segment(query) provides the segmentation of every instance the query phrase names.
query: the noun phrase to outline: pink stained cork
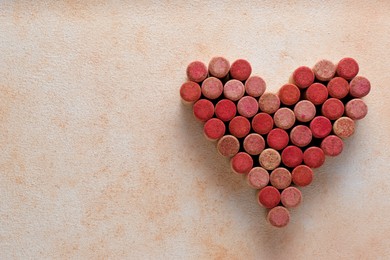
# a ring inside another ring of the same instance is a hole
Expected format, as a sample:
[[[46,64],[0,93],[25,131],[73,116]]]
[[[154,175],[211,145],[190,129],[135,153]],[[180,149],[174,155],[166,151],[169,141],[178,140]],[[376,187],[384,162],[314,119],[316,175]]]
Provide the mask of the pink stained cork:
[[[361,76],[357,76],[351,80],[350,85],[350,92],[349,92],[352,97],[359,98],[366,96],[370,91],[371,90],[371,86],[370,81],[366,78]]]
[[[325,155],[322,149],[318,147],[314,146],[311,147],[306,149],[303,155],[303,160],[306,165],[311,168],[317,168],[321,166],[322,166],[325,161]]]
[[[284,207],[282,206],[278,206],[273,208],[268,212],[267,217],[268,222],[273,226],[280,228],[288,225],[290,218],[290,214],[288,210]]]
[[[277,150],[281,150],[285,148],[288,145],[289,141],[289,137],[286,131],[282,129],[278,128],[275,128],[270,131],[267,137],[267,142],[268,146],[272,148]]]
[[[327,81],[331,80],[334,76],[336,72],[336,66],[333,62],[324,59],[319,61],[314,65],[313,70],[314,73],[316,78],[321,81]]]
[[[220,119],[216,118],[210,118],[205,124],[203,130],[204,130],[204,134],[207,139],[211,141],[215,141],[219,139],[223,136],[224,136],[226,129],[225,124]]]
[[[299,101],[300,97],[300,91],[298,87],[296,85],[292,84],[284,84],[280,89],[278,93],[279,98],[281,103],[288,106],[296,104]]]
[[[303,160],[303,154],[302,150],[298,147],[293,145],[289,146],[287,146],[282,152],[281,157],[283,164],[288,167],[293,168],[301,164]]]
[[[208,73],[208,71],[206,65],[202,62],[198,61],[194,61],[189,64],[186,71],[188,79],[191,81],[198,82],[202,82],[207,77]]]
[[[277,110],[274,115],[273,119],[276,127],[286,130],[291,128],[294,125],[295,121],[296,118],[294,112],[290,109],[285,107]]]
[[[280,105],[280,101],[279,96],[273,93],[264,93],[259,99],[259,106],[260,110],[266,113],[271,114],[275,112],[279,109]]]
[[[184,103],[192,104],[197,101],[198,101],[201,96],[201,89],[198,83],[190,81],[183,83],[180,89],[180,94],[181,98]]]
[[[213,57],[210,61],[208,66],[209,74],[217,78],[225,78],[229,72],[230,68],[230,64],[228,60],[226,58],[222,57]]]
[[[259,107],[258,102],[254,97],[248,96],[244,96],[238,101],[237,106],[238,113],[243,116],[249,118],[253,117],[258,111]]]
[[[300,165],[296,167],[295,167],[292,172],[292,180],[295,185],[303,187],[308,185],[312,182],[314,174],[313,175],[313,170],[309,167],[305,165]]]
[[[221,95],[223,91],[223,86],[222,81],[215,77],[210,77],[206,79],[202,82],[202,84],[201,89],[202,93],[206,98],[211,99],[216,99],[221,96]]]
[[[305,95],[308,101],[312,102],[315,105],[320,105],[326,101],[328,97],[328,90],[326,86],[320,83],[314,83],[306,90]]]
[[[293,80],[296,86],[303,89],[309,87],[314,81],[314,74],[311,68],[304,66],[300,66],[302,67],[298,67],[293,73]]]
[[[261,77],[257,76],[252,76],[248,78],[245,83],[245,87],[246,93],[250,96],[255,97],[259,97],[265,92],[266,88],[266,84],[264,80]]]
[[[243,96],[245,92],[245,88],[242,82],[235,79],[232,79],[225,83],[223,91],[225,97],[230,100],[235,101],[239,100]]]
[[[312,133],[309,127],[308,127],[304,125],[297,125],[291,130],[290,135],[290,139],[293,144],[299,147],[304,147],[308,145],[309,145],[312,140]]]
[[[355,123],[351,118],[347,117],[341,117],[334,122],[333,127],[333,131],[335,134],[336,135],[341,138],[347,138],[354,134],[355,127]]]
[[[262,167],[267,170],[272,170],[276,168],[280,165],[281,159],[279,152],[271,148],[266,148],[268,149],[263,150],[260,155],[259,158],[259,162]]]
[[[238,153],[232,157],[230,163],[231,163],[231,167],[234,172],[238,174],[246,174],[250,172],[250,171],[253,167],[253,161],[252,157],[248,154],[244,152],[240,152]]]
[[[336,77],[334,78],[328,82],[327,87],[329,95],[330,96],[336,98],[341,99],[347,96],[349,92],[349,83],[344,78],[340,77]]]
[[[206,99],[200,99],[194,104],[193,109],[193,113],[196,118],[200,121],[205,122],[213,117],[214,113],[214,106],[212,102]]]
[[[229,121],[235,117],[237,109],[235,103],[230,100],[226,99],[222,99],[216,104],[215,109],[215,113],[216,117],[220,119],[225,122]]]
[[[347,80],[349,80],[353,78],[358,74],[359,70],[359,66],[357,62],[352,58],[348,58],[350,57],[341,59],[337,65],[337,70],[336,68],[337,75]]]
[[[240,144],[238,139],[235,137],[231,135],[226,135],[219,139],[219,140],[217,144],[217,149],[220,155],[227,157],[231,157],[238,153],[240,148]]]
[[[261,167],[255,167],[251,169],[247,176],[247,182],[249,186],[255,189],[261,189],[268,185],[269,181],[269,175],[268,171]]]
[[[295,187],[288,187],[281,192],[281,201],[284,206],[288,208],[292,208],[296,207],[301,203],[302,199],[302,194],[300,190]]]
[[[336,98],[330,98],[323,103],[321,111],[323,116],[324,116],[331,120],[335,120],[341,117],[344,113],[344,106],[343,102]]]
[[[250,131],[251,127],[251,125],[248,119],[242,116],[235,116],[229,123],[229,130],[231,134],[238,138],[242,138],[248,135]]]
[[[272,118],[269,114],[265,113],[259,113],[253,117],[252,122],[252,127],[255,132],[262,135],[267,134],[273,129],[273,125],[274,123]]]
[[[342,151],[344,146],[343,142],[338,136],[334,135],[330,135],[325,138],[322,141],[320,146],[322,150],[323,150],[325,155],[330,156],[335,156],[339,155]]]
[[[242,59],[238,59],[232,63],[230,70],[230,76],[234,79],[236,79],[240,81],[244,81],[249,78],[250,74],[251,74],[252,70],[250,63],[246,60]]]
[[[295,105],[294,109],[294,113],[297,120],[301,122],[308,122],[314,118],[316,114],[316,108],[313,103],[307,100],[301,100]]]
[[[345,105],[345,109],[346,115],[347,116],[354,120],[359,120],[363,118],[367,115],[368,109],[368,108],[364,101],[360,99],[356,98],[351,100]]]
[[[270,177],[270,182],[272,186],[278,189],[284,189],[290,186],[292,179],[291,174],[287,169],[282,167],[278,167],[271,172]]]
[[[264,138],[261,135],[254,133],[247,135],[244,140],[243,143],[244,150],[249,154],[252,155],[258,155],[264,150],[265,146],[265,142]]]
[[[263,188],[258,192],[258,201],[260,205],[266,208],[270,208],[269,209],[276,207],[280,202],[280,193],[275,187],[269,186],[267,186]]]
[[[313,137],[318,138],[323,138],[329,135],[332,130],[332,125],[329,119],[323,116],[317,116],[310,122],[310,126],[311,132],[312,130]]]

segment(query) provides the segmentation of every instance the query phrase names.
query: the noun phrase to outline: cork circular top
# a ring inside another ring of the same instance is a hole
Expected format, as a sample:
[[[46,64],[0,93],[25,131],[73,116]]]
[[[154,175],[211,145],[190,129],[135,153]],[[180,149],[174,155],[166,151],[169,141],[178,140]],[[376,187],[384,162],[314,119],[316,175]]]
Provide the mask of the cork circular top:
[[[314,118],[316,114],[316,109],[315,105],[311,102],[307,100],[300,100],[294,107],[294,113],[297,120],[303,122],[308,122]]]
[[[304,125],[297,125],[291,130],[290,135],[290,139],[293,144],[299,147],[304,147],[308,145],[309,145],[312,140],[312,133],[309,127],[308,127]]]
[[[240,152],[238,153],[232,157],[230,163],[231,163],[231,167],[235,173],[240,174],[245,174],[250,172],[250,171],[253,167],[253,161],[252,157],[248,154],[244,152]]]
[[[250,63],[247,60],[243,59],[238,59],[232,63],[230,70],[230,75],[231,77],[240,81],[244,81],[249,78],[250,74],[251,74],[252,70]]]
[[[292,180],[295,185],[303,187],[308,185],[312,182],[313,178],[313,171],[309,166],[305,165],[300,165],[296,167],[295,167],[292,172]]]
[[[225,133],[226,129],[225,124],[220,119],[216,118],[210,118],[204,125],[204,134],[206,138],[213,141],[217,140],[222,137]]]
[[[271,172],[270,177],[270,182],[272,186],[278,189],[284,189],[290,186],[292,179],[291,174],[287,169],[282,167],[278,167]]]
[[[296,118],[294,113],[291,109],[284,107],[285,108],[281,108],[276,111],[273,118],[276,127],[287,130],[288,129],[289,129],[294,125],[295,121]]]
[[[267,134],[273,129],[273,125],[274,123],[272,118],[269,114],[265,113],[259,113],[253,117],[252,122],[252,127],[255,132],[262,135]]]
[[[287,146],[289,142],[289,138],[288,133],[284,130],[279,128],[275,128],[270,131],[267,137],[267,142],[270,147],[277,150],[281,150]]]
[[[226,77],[229,72],[230,68],[230,64],[228,60],[226,58],[222,57],[213,57],[210,61],[208,67],[208,68],[210,75],[218,78],[222,78]]]
[[[224,86],[223,92],[225,97],[230,100],[235,101],[239,100],[244,95],[245,91],[245,89],[243,84],[241,81],[234,79],[227,81]]]
[[[289,187],[285,189],[284,189],[281,194],[281,201],[284,206],[288,208],[290,208],[297,207],[301,202],[302,198],[302,194],[300,190],[295,187]]]
[[[238,152],[240,148],[240,144],[238,139],[232,135],[226,135],[219,139],[219,140],[217,144],[217,149],[218,151],[222,156],[231,157],[238,153]]]
[[[282,206],[278,206],[273,208],[268,212],[267,217],[267,219],[271,225],[279,228],[283,227],[287,225],[288,225],[290,218],[290,214],[288,210],[284,207]]]
[[[310,86],[314,81],[314,74],[311,68],[304,66],[300,66],[302,67],[298,67],[293,73],[293,78],[295,85],[296,85],[300,88],[306,88]]]
[[[335,134],[341,138],[347,138],[354,134],[355,127],[355,123],[351,118],[347,117],[341,117],[334,122],[333,126],[333,130]]]
[[[354,120],[359,120],[363,118],[367,115],[368,111],[368,108],[364,101],[360,99],[356,98],[349,101],[345,106],[345,111],[347,116]]]
[[[300,97],[300,91],[298,87],[296,85],[292,84],[284,84],[280,89],[278,93],[279,99],[280,97],[280,102],[288,106],[293,105],[299,101]]]
[[[280,165],[281,159],[280,153],[271,148],[266,148],[268,149],[263,150],[260,155],[259,158],[259,162],[261,166],[267,170],[272,170],[276,168]]]
[[[359,66],[357,62],[352,58],[347,57],[340,60],[337,66],[336,73],[337,71],[337,75],[347,80],[349,80],[353,78],[358,74],[359,70]]]
[[[257,189],[261,189],[269,184],[269,175],[268,171],[261,167],[255,167],[251,169],[247,176],[247,181],[250,187]]]
[[[277,111],[278,108],[279,110],[280,105],[280,101],[279,96],[273,93],[264,93],[259,99],[259,106],[260,110],[266,113],[271,114]]]
[[[259,97],[265,92],[266,88],[266,84],[263,78],[262,78],[258,76],[252,76],[248,78],[245,83],[245,89],[247,94],[254,97]]]
[[[325,138],[322,141],[320,146],[322,150],[323,150],[325,155],[330,156],[336,156],[340,154],[342,152],[344,145],[343,141],[337,136],[335,135],[330,135]]]
[[[258,155],[264,150],[265,146],[265,142],[264,138],[261,135],[254,133],[247,135],[244,140],[243,143],[244,150],[249,154],[252,155]]]
[[[203,62],[199,61],[193,61],[188,65],[186,70],[187,76],[190,81],[198,82],[202,82],[207,77],[208,73],[207,67],[206,66]]]
[[[206,99],[200,99],[194,104],[193,109],[193,113],[196,118],[201,121],[204,122],[212,118],[214,114],[214,106],[212,102]]]
[[[281,158],[284,165],[288,167],[293,168],[301,164],[303,160],[303,154],[302,150],[298,147],[294,145],[289,145],[291,146],[288,146],[282,151]]]
[[[248,119],[242,116],[235,116],[229,123],[229,129],[230,133],[238,138],[242,138],[249,134],[251,127],[250,123]]]
[[[344,113],[344,106],[343,102],[338,99],[334,98],[330,98],[324,102],[321,109],[322,115],[326,117],[331,120],[335,120],[341,117]]]
[[[314,146],[313,146],[306,149],[303,155],[303,160],[305,164],[311,168],[317,168],[321,166],[325,161],[325,155],[322,149],[318,147]]]
[[[314,83],[306,90],[305,95],[307,99],[307,100],[311,101],[314,105],[320,105],[327,100],[328,96],[328,90],[326,86],[320,83]]]
[[[370,91],[371,90],[371,86],[370,81],[366,78],[361,76],[357,76],[351,80],[350,85],[350,95],[353,97],[360,98],[366,96]]]
[[[258,111],[259,107],[258,102],[254,97],[248,96],[244,96],[238,101],[237,106],[238,113],[243,116],[249,118],[255,116]]]
[[[258,196],[258,201],[260,205],[266,208],[273,208],[279,204],[280,200],[280,193],[275,187],[269,186],[267,186],[265,187],[259,191]]]
[[[202,86],[201,87],[202,93],[206,98],[211,99],[216,99],[221,96],[221,95],[223,91],[223,86],[222,81],[215,77],[209,77],[202,82]]]
[[[348,81],[341,77],[336,77],[334,78],[328,82],[327,87],[329,95],[330,96],[336,98],[341,99],[347,96],[349,92],[349,85]]]
[[[183,83],[180,89],[180,95],[183,101],[190,103],[196,102],[201,96],[201,89],[198,83],[190,81],[186,81],[188,82]]]
[[[332,125],[329,119],[323,116],[316,116],[310,123],[310,128],[312,132],[314,138],[323,138],[330,134],[330,133],[332,130]]]
[[[237,110],[235,103],[233,101],[226,99],[222,99],[216,104],[215,109],[215,115],[224,122],[232,120],[236,114],[236,110]]]
[[[327,81],[331,80],[334,76],[336,72],[336,65],[332,62],[328,60],[324,59],[319,61],[314,65],[313,70],[314,73],[316,78],[321,81]]]

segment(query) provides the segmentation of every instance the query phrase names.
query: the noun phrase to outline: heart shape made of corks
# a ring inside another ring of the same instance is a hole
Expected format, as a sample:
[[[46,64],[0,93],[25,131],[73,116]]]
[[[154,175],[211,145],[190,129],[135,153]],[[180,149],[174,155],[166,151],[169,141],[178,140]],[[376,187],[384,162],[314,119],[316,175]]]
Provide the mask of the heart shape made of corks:
[[[267,219],[273,226],[282,227],[289,223],[290,215],[288,208],[296,207],[301,203],[302,195],[298,187],[308,186],[313,180],[313,168],[318,168],[324,163],[326,156],[337,156],[343,151],[343,140],[355,132],[355,121],[364,118],[367,113],[367,106],[361,98],[370,92],[371,86],[368,79],[358,75],[360,65],[352,58],[343,58],[336,65],[328,60],[322,60],[316,63],[312,69],[306,66],[297,67],[290,78],[290,82],[282,86],[277,94],[266,92],[266,83],[260,76],[251,76],[252,68],[247,60],[239,59],[230,64],[228,60],[222,57],[213,57],[207,67],[203,62],[195,61],[189,64],[186,71],[188,79],[180,88],[180,94],[183,102],[192,105],[195,118],[204,123],[204,134],[207,139],[216,142],[217,151],[223,156],[229,157],[233,172],[246,176],[249,186],[258,190],[257,200],[260,205],[268,209]]]

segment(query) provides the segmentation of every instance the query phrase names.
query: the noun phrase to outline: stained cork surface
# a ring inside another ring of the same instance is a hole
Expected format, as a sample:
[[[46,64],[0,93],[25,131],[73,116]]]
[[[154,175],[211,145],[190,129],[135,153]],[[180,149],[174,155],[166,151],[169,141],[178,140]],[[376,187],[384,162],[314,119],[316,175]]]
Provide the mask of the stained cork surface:
[[[365,1],[319,1],[249,2],[217,1],[210,3],[187,1],[86,1],[1,1],[0,6],[0,196],[0,259],[299,259],[349,259],[388,258],[390,254],[390,200],[382,199],[390,197],[390,141],[389,68],[390,1],[383,0],[372,3]],[[336,63],[343,57],[352,57],[360,63],[360,74],[371,81],[371,93],[364,98],[369,112],[365,118],[357,122],[355,134],[345,141],[344,150],[337,158],[327,158],[324,166],[314,170],[314,181],[302,190],[304,203],[291,210],[290,225],[280,229],[274,228],[265,220],[266,212],[256,201],[256,191],[248,187],[246,180],[231,172],[228,158],[218,155],[214,144],[204,138],[201,123],[195,120],[190,107],[184,106],[180,100],[179,90],[186,78],[186,67],[191,61],[199,60],[207,64],[212,56],[225,56],[230,62],[242,58],[251,62],[253,72],[265,79],[268,91],[276,93],[280,86],[287,83],[292,72],[299,66],[312,67],[319,59],[328,59]]]

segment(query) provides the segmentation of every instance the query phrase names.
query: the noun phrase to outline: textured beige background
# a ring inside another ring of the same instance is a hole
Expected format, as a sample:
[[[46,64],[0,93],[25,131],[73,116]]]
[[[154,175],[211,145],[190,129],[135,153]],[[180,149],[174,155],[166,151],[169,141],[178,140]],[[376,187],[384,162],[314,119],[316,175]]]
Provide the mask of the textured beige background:
[[[7,1],[0,1],[0,148],[0,259],[142,259],[315,259],[385,259],[390,257],[390,135],[390,61],[390,1],[314,1],[310,4],[303,1],[270,1],[198,3],[194,1],[84,1]],[[292,212],[292,221],[286,229],[274,229],[264,220],[265,211],[256,204],[255,194],[242,179],[231,172],[227,160],[216,154],[214,145],[203,138],[200,124],[194,120],[190,109],[181,104],[178,90],[185,78],[185,66],[195,58],[207,62],[213,55],[223,55],[230,59],[247,58],[253,64],[253,72],[264,77],[270,90],[276,91],[298,65],[313,65],[320,57],[336,61],[345,56],[355,57],[361,65],[361,73],[371,80],[373,89],[366,99],[370,114],[358,124],[356,135],[348,140],[341,156],[327,160],[326,164],[315,172],[315,183],[303,190],[304,203]]]

